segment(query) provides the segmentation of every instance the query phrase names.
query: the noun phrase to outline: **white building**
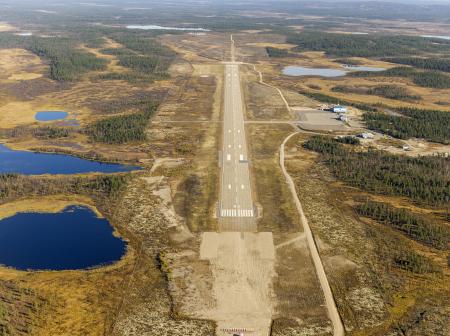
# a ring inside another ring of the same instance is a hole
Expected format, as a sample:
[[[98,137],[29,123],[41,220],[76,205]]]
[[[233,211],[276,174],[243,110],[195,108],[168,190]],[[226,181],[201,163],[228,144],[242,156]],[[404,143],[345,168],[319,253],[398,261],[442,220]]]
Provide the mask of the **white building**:
[[[411,151],[412,150],[410,146],[408,145],[403,145],[403,147],[402,147],[404,151]]]
[[[335,113],[345,113],[347,112],[347,108],[345,106],[337,105],[333,107],[332,110]]]
[[[367,132],[363,133],[362,133],[358,136],[364,139],[372,139],[374,138],[374,134]]]

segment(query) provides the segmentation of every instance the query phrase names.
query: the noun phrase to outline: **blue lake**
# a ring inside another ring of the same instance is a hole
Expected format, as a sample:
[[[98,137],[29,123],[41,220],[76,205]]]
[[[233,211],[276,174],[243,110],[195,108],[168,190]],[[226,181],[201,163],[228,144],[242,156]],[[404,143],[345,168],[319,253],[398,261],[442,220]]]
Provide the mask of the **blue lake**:
[[[68,113],[63,111],[40,111],[35,114],[35,119],[39,121],[50,121],[61,120],[65,119],[68,115]]]
[[[421,35],[422,37],[429,38],[434,38],[441,39],[450,40],[450,35]]]
[[[28,175],[57,174],[73,174],[95,172],[108,173],[127,172],[142,169],[136,166],[100,162],[83,159],[69,155],[61,154],[38,153],[28,151],[12,150],[4,145],[0,144],[0,173],[16,173]]]
[[[22,270],[66,270],[83,269],[111,263],[120,260],[126,251],[126,242],[113,235],[113,228],[106,219],[97,217],[91,209],[81,206],[70,206],[58,213],[19,213],[13,216],[0,220],[0,264]]]
[[[343,67],[349,70],[354,71],[365,71],[374,72],[378,72],[386,70],[385,68],[376,67],[360,66],[347,65],[343,65]]]
[[[127,25],[126,28],[129,29],[151,30],[163,30],[184,31],[198,31],[203,32],[210,31],[210,30],[202,28],[190,27],[168,27],[156,25]]]
[[[337,77],[346,75],[347,71],[334,69],[322,68],[309,68],[297,66],[288,66],[283,69],[282,73],[285,75],[292,76],[312,76],[333,77]]]

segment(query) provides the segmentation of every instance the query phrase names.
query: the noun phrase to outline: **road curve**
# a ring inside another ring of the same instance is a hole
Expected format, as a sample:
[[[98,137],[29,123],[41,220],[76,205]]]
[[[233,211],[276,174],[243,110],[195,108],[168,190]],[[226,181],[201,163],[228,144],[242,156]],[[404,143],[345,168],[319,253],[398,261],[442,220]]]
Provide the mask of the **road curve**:
[[[295,135],[299,132],[294,132],[285,138],[280,147],[280,156],[279,160],[281,168],[294,199],[299,216],[303,226],[309,248],[313,261],[320,284],[325,298],[325,302],[329,317],[333,326],[333,336],[344,336],[345,332],[344,327],[337,308],[332,291],[330,286],[319,254],[318,249],[311,230],[303,211],[302,206],[297,194],[294,182],[285,167],[284,160],[285,162],[285,152],[284,150],[285,144]]]

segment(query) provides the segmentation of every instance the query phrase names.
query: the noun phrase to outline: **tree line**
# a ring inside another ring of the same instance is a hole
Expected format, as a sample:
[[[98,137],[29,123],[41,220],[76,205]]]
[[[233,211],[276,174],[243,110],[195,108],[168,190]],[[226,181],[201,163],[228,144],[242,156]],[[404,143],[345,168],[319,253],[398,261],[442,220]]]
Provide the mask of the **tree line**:
[[[84,74],[90,71],[96,71],[105,70],[107,64],[106,60],[98,58],[93,54],[75,47],[79,42],[70,38],[57,37],[45,38],[34,36],[16,36],[12,34],[0,34],[0,48],[22,48],[27,50],[48,61],[50,67],[49,78],[59,81],[73,81],[78,79]]]
[[[305,148],[321,153],[325,162],[336,177],[351,185],[373,193],[407,197],[414,201],[433,206],[447,204],[450,200],[450,159],[442,156],[428,156],[415,158],[406,156],[389,154],[383,151],[371,149],[367,151],[355,150],[344,145],[331,138],[323,136],[313,136],[304,144]]]
[[[411,94],[405,87],[397,85],[380,85],[372,87],[358,87],[339,85],[332,88],[332,92],[351,93],[366,95],[374,95],[383,97],[391,99],[410,101],[420,100],[422,98],[420,96]]]
[[[91,71],[106,71],[107,61],[75,46],[84,42],[76,38],[60,37],[43,38],[36,36],[17,36],[7,33],[0,33],[0,48],[24,48],[48,61],[50,67],[49,78],[60,81],[76,81],[84,74]],[[116,55],[119,60],[119,64],[130,69],[130,73],[110,73],[98,75],[100,79],[120,79],[132,81],[149,80],[167,78],[167,70],[176,55],[172,50],[164,46],[151,37],[136,36],[128,32],[104,32],[110,37],[122,44],[125,48],[112,48],[101,50],[107,53]],[[93,45],[98,46],[103,40],[96,34],[92,32],[77,38],[85,38]]]
[[[287,57],[291,55],[289,51],[285,49],[283,49],[272,47],[266,47],[266,51],[269,57],[273,58],[282,57]]]
[[[129,72],[121,73],[109,73],[101,76],[102,79],[111,79],[126,80],[130,82],[151,81],[169,77],[167,71],[176,56],[175,52],[161,44],[151,37],[138,35],[128,32],[116,32],[108,36],[122,45],[122,48],[110,48],[102,49],[103,53],[114,55],[118,58],[120,65],[131,70]]]
[[[411,67],[396,67],[386,70],[377,72],[369,71],[359,71],[353,72],[348,74],[348,76],[357,77],[402,77],[411,79],[413,82],[415,84],[422,87],[428,87],[432,88],[445,89],[450,88],[450,75],[437,71],[418,71]]]
[[[405,115],[403,116],[391,115],[383,113],[370,112],[366,112],[363,116],[366,126],[370,129],[384,133],[400,139],[407,139],[413,137],[426,139],[430,141],[446,144],[450,143],[450,113],[444,111],[407,108],[396,108],[395,111]]]
[[[118,195],[130,179],[130,174],[112,174],[89,177],[70,176],[66,176],[56,179],[49,177],[45,177],[27,176],[18,174],[6,173],[0,174],[0,204],[24,196],[39,196],[65,193],[70,194],[84,194],[101,198],[107,197],[110,198]]]
[[[157,105],[153,104],[154,105],[148,105],[143,111],[131,114],[114,116],[103,119],[96,122],[89,126],[87,132],[92,140],[98,142],[102,142],[112,144],[121,144],[136,141],[144,141],[146,137],[145,131],[151,118],[157,110]]]
[[[416,36],[398,35],[382,35],[378,34],[358,35],[343,34],[320,32],[304,32],[300,33],[287,33],[287,42],[297,45],[296,50],[301,51],[325,51],[327,55],[342,57],[376,57],[395,56],[412,55],[424,52],[441,52],[445,53],[450,51],[450,41],[443,40],[438,43],[434,40]]]
[[[405,209],[397,209],[386,203],[369,201],[359,205],[355,209],[359,215],[373,219],[380,223],[387,225],[403,233],[414,240],[437,249],[446,250],[450,241],[450,230],[445,226],[419,216]]]
[[[382,60],[387,62],[400,64],[412,66],[418,68],[430,70],[436,70],[446,72],[450,72],[450,58],[438,58],[432,57],[434,58],[420,57],[391,57],[387,58],[383,58]]]

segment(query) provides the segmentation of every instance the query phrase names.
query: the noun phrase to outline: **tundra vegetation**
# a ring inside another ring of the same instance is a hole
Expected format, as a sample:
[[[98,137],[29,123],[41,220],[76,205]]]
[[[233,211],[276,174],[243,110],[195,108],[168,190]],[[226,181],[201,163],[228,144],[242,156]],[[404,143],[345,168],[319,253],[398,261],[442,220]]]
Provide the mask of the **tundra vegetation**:
[[[219,72],[209,78],[191,74],[212,71],[209,63],[227,57],[223,42],[235,31],[239,57],[245,56],[260,65],[265,81],[270,82],[273,76],[265,62],[284,63],[307,60],[302,53],[313,50],[315,56],[325,54],[316,64],[331,66],[331,62],[355,65],[385,66],[387,62],[400,65],[382,72],[356,72],[349,75],[351,80],[376,82],[357,92],[339,79],[328,79],[336,93],[357,93],[336,98],[321,85],[308,83],[313,92],[304,87],[287,93],[331,104],[344,104],[362,110],[366,127],[402,139],[413,137],[434,141],[436,146],[449,143],[449,124],[447,107],[449,41],[402,35],[407,27],[398,34],[349,35],[318,31],[347,29],[349,23],[362,24],[360,18],[447,19],[449,11],[429,7],[417,14],[408,6],[368,4],[370,10],[351,4],[314,8],[291,2],[280,2],[280,8],[288,9],[288,17],[250,15],[240,16],[223,4],[220,13],[211,19],[211,11],[196,3],[195,12],[184,7],[161,11],[163,4],[137,11],[89,6],[57,7],[58,15],[2,8],[0,19],[34,31],[34,36],[17,36],[10,32],[0,33],[0,49],[21,48],[37,55],[47,66],[46,78],[16,83],[1,82],[1,102],[7,102],[21,91],[29,95],[26,99],[33,101],[44,94],[54,102],[62,96],[61,104],[84,110],[80,127],[30,125],[0,130],[1,137],[28,148],[43,148],[74,153],[91,156],[112,155],[116,158],[154,162],[154,168],[131,174],[63,176],[24,176],[13,174],[0,174],[0,204],[30,197],[66,195],[89,197],[130,243],[129,259],[116,267],[64,274],[54,272],[28,273],[13,279],[0,278],[0,334],[13,335],[39,334],[111,334],[212,335],[214,322],[186,319],[177,312],[177,304],[169,295],[171,272],[167,257],[171,250],[167,231],[167,218],[182,217],[192,232],[216,230],[214,213],[218,184],[215,139],[221,136],[219,124],[151,123],[158,109],[165,120],[220,120],[210,115],[216,80],[221,83]],[[350,335],[426,334],[437,335],[443,330],[442,306],[445,301],[448,243],[449,159],[441,156],[411,158],[366,148],[354,136],[336,138],[314,137],[287,154],[287,161],[299,154],[301,163],[315,161],[297,179],[305,211],[320,242],[324,260],[335,266],[346,248],[357,256],[341,263],[342,269],[327,269],[340,312]],[[278,164],[279,143],[293,130],[287,125],[249,125],[250,144],[258,199],[262,206],[261,229],[275,233],[280,242],[293,237],[301,226]],[[302,322],[319,317],[301,305],[305,302],[320,307],[321,293],[315,281],[299,282],[312,268],[305,264],[299,268],[297,255],[288,254],[302,244],[300,239],[277,250],[283,265],[276,270],[291,276],[285,284],[278,282],[274,288],[291,313]],[[243,77],[253,85],[253,119],[290,118],[277,93],[270,88],[255,84],[257,80],[242,65]],[[131,22],[145,22],[155,17],[156,12],[161,25],[173,26],[175,22],[216,30],[203,36],[178,32],[132,31],[122,27]],[[292,318],[276,318],[273,331],[277,335],[293,335],[298,325]],[[245,45],[268,40],[298,45],[292,49]],[[367,291],[352,291],[359,283],[370,284],[382,294],[378,300]],[[156,196],[157,192],[168,198],[174,194],[175,217]],[[417,107],[430,101],[431,94],[439,95],[442,105],[431,108]],[[170,33],[186,41],[174,46],[180,54],[167,47]],[[331,19],[292,18],[294,13],[305,15],[332,15]],[[241,10],[267,10],[266,4],[242,5]],[[369,31],[384,23],[363,21]],[[91,96],[96,86],[110,93]],[[333,224],[332,229],[320,231],[320,225]],[[347,224],[351,235],[340,234]],[[369,96],[372,100],[359,100],[354,96]],[[279,289],[283,286],[289,287],[289,293]],[[375,310],[378,320],[369,317]],[[294,32],[301,25],[304,33]],[[339,238],[338,248],[330,252]],[[351,15],[360,15],[355,22]],[[352,268],[353,259],[359,266]]]

